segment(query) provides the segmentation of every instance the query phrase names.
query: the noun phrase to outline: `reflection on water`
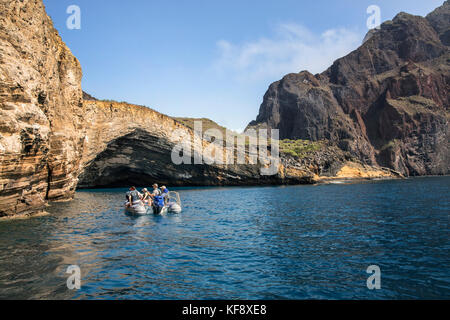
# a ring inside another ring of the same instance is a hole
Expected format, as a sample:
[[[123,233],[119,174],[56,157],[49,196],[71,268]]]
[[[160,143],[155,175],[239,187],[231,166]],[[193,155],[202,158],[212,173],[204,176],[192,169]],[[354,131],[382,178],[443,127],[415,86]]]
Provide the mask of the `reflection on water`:
[[[102,190],[78,192],[74,202],[52,204],[49,216],[25,220],[0,222],[0,298],[55,299],[301,299],[309,298],[340,299],[421,298],[450,298],[449,289],[449,177],[343,185],[248,188],[210,188],[180,189],[184,209],[181,215],[130,217],[123,213],[123,190]],[[369,291],[366,286],[367,267],[373,264],[380,265],[382,272],[382,291]],[[70,265],[80,265],[82,288],[78,291],[68,291],[66,284],[68,276],[65,272]]]

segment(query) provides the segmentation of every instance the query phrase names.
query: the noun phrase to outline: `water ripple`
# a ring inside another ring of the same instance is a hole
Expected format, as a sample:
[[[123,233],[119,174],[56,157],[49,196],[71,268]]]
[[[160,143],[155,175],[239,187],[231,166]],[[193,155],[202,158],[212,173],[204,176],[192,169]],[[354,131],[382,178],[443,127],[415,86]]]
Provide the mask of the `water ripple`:
[[[124,215],[121,205],[124,190],[99,190],[78,192],[74,202],[52,204],[50,216],[18,221],[0,222],[0,298],[53,299],[382,299],[421,299],[450,298],[449,263],[449,177],[341,185],[247,188],[180,188],[184,209],[183,214],[158,217],[150,216],[135,218]],[[382,268],[382,291],[369,291],[366,286],[366,268],[374,263]],[[70,265],[79,265],[82,273],[82,289],[75,292],[68,290],[66,269]]]

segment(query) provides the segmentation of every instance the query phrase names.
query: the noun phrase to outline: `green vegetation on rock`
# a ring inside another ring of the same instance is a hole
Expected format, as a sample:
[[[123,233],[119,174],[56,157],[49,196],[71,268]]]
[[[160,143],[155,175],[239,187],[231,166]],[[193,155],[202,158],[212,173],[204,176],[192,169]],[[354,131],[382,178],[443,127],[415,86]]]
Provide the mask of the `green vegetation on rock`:
[[[280,141],[280,152],[286,154],[299,158],[303,158],[308,155],[315,152],[320,151],[324,147],[324,143],[321,141],[316,142],[312,141],[304,140],[294,140],[286,139]]]
[[[401,97],[397,99],[388,99],[388,102],[393,106],[404,111],[405,112],[411,115],[414,115],[418,113],[426,113],[433,112],[439,108],[433,100],[420,96],[412,96],[408,97]]]
[[[391,149],[395,148],[398,142],[400,142],[396,139],[393,139],[395,140],[392,140],[383,146],[380,150],[383,151],[390,149]]]

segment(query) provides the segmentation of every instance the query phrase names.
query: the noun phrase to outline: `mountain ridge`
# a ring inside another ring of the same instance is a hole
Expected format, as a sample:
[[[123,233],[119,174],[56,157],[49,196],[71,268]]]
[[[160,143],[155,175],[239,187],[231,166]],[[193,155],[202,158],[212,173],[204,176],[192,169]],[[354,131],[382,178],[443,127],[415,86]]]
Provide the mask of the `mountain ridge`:
[[[82,72],[80,64],[62,40],[45,10],[42,0],[15,1],[3,0],[0,4],[0,200],[0,217],[35,215],[45,209],[49,201],[64,201],[72,199],[77,188],[90,188],[159,182],[175,185],[215,185],[310,184],[332,180],[387,178],[401,177],[403,172],[410,173],[419,155],[416,172],[420,174],[439,172],[439,168],[448,168],[448,115],[442,116],[442,109],[448,110],[448,48],[443,46],[442,41],[447,41],[448,25],[441,20],[447,15],[447,8],[439,9],[430,16],[431,23],[402,14],[393,25],[385,24],[385,28],[393,30],[393,35],[403,32],[400,24],[418,20],[419,27],[410,29],[423,35],[415,42],[413,35],[395,44],[385,43],[389,55],[373,46],[378,41],[384,43],[378,31],[363,45],[371,48],[372,53],[354,53],[356,57],[338,60],[326,73],[315,76],[307,72],[289,75],[272,85],[265,97],[269,104],[263,108],[259,118],[270,118],[269,122],[256,125],[270,127],[288,116],[289,122],[281,128],[281,158],[273,176],[261,175],[262,164],[209,164],[176,166],[171,159],[172,150],[182,139],[192,139],[192,119],[172,118],[146,107],[111,101],[100,101],[82,91],[81,82]],[[193,145],[200,149],[212,147],[211,138],[194,140]],[[436,141],[422,154],[416,155],[429,139]],[[436,170],[422,170],[424,156]],[[398,54],[411,54],[416,61],[405,62]],[[206,121],[205,128],[216,127],[222,131],[226,129],[211,121]],[[362,61],[362,67],[355,71],[354,59]],[[361,101],[373,101],[364,108],[359,107]],[[178,139],[172,133],[178,130],[184,131]],[[405,152],[405,145],[411,147],[412,153]],[[388,170],[384,164],[397,163]],[[364,87],[352,85],[362,80]],[[377,77],[371,77],[373,67]],[[298,128],[298,123],[309,124]],[[293,133],[293,139],[284,140]],[[245,154],[246,160],[250,153],[248,149]],[[405,137],[399,136],[409,129]],[[231,151],[225,147],[221,151]]]
[[[357,49],[337,60],[321,74],[313,75],[307,71],[289,74],[271,85],[265,95],[257,119],[251,122],[247,128],[278,128],[282,139],[328,140],[368,164],[388,167],[407,175],[448,174],[450,170],[448,151],[448,120],[450,73],[448,39],[450,3],[446,2],[424,18],[400,12],[393,20],[382,23],[380,30],[370,33],[365,42]]]

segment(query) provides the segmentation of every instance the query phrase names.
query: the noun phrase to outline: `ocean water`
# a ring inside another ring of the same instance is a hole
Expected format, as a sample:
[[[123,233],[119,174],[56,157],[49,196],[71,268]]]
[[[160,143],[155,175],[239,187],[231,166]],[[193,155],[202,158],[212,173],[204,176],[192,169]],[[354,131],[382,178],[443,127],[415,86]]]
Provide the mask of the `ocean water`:
[[[179,188],[184,210],[180,215],[129,217],[123,213],[124,190],[89,190],[77,192],[74,202],[51,204],[50,215],[26,220],[0,222],[0,299],[297,299],[450,299],[449,249],[450,177],[439,177],[392,181],[383,181],[338,185],[274,187],[202,188]],[[69,276],[66,272],[70,264],[79,266],[81,273],[81,290],[69,290],[66,283]],[[371,264],[381,268],[381,290],[368,290],[366,282],[370,275],[366,271]]]

